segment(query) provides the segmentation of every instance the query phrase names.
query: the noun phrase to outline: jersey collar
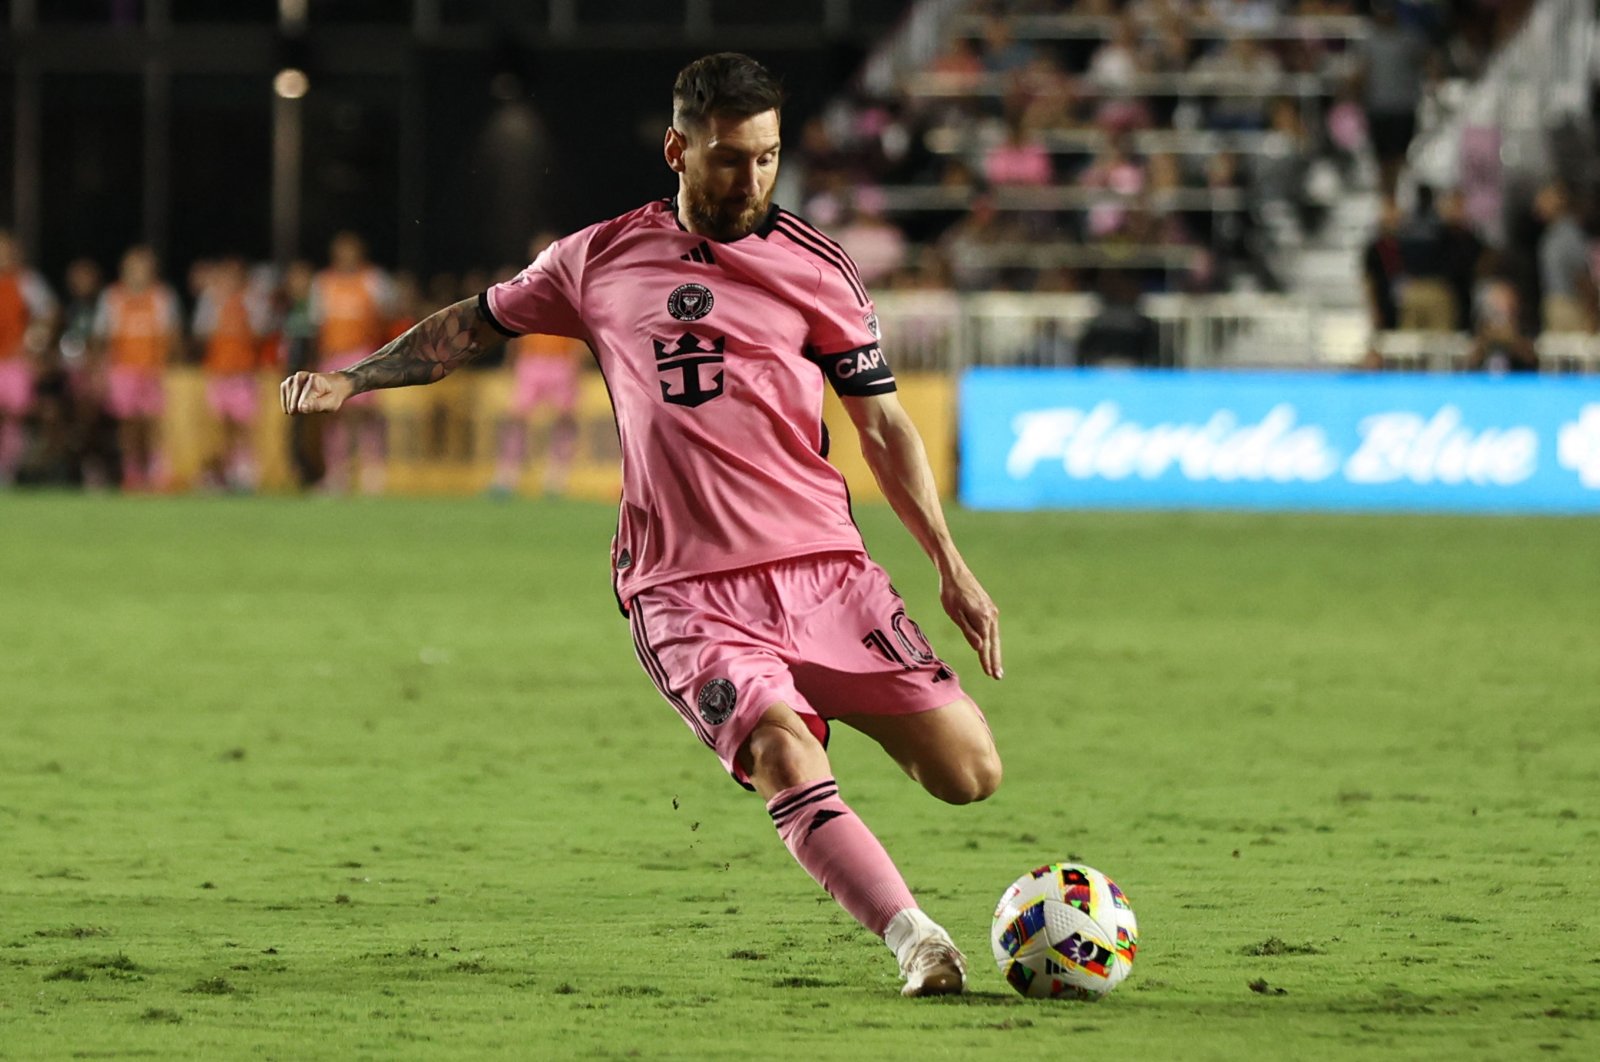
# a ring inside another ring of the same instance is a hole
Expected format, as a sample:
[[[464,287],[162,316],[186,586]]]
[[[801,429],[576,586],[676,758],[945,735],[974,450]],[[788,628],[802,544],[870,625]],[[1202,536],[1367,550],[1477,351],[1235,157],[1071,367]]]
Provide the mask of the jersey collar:
[[[774,202],[769,205],[769,209],[766,215],[750,234],[766,240],[776,226],[780,213],[779,205]],[[675,195],[663,201],[665,207],[668,211],[673,222],[680,231],[688,232],[679,217],[677,197]]]

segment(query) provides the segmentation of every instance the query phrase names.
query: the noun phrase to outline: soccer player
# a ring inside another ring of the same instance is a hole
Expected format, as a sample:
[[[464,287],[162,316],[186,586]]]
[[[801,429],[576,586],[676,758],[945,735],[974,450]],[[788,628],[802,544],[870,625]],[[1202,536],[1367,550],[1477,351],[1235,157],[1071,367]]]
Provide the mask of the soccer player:
[[[663,696],[735,779],[760,793],[782,840],[799,863],[853,916],[895,951],[909,996],[960,992],[965,960],[944,930],[920,909],[883,846],[843,800],[824,750],[830,721],[841,721],[869,735],[934,796],[957,805],[983,799],[997,788],[1002,770],[985,718],[909,616],[882,569],[867,557],[842,478],[828,463],[821,413],[824,380],[839,393],[884,493],[938,571],[942,604],[975,649],[987,675],[1002,677],[998,611],[951,541],[920,437],[900,404],[879,344],[874,309],[851,261],[821,232],[770,202],[779,160],[781,91],[769,72],[747,56],[723,52],[690,63],[677,77],[663,155],[678,178],[678,194],[559,239],[513,279],[436,313],[365,361],[332,374],[294,373],[280,387],[286,413],[335,410],[354,393],[433,382],[506,337],[537,332],[580,338],[591,347],[609,386],[623,452],[621,515],[611,554],[616,596],[630,622],[639,662]]]
[[[35,382],[33,356],[29,349],[31,333],[50,322],[56,310],[56,301],[48,286],[38,273],[26,267],[17,241],[9,231],[0,230],[0,488],[14,482],[26,445],[24,421],[33,404]]]
[[[498,494],[513,494],[521,478],[527,458],[528,418],[541,407],[548,406],[555,414],[545,458],[543,493],[558,494],[564,490],[576,447],[580,360],[586,353],[582,342],[573,338],[534,333],[512,340],[514,386],[508,417],[502,427],[493,491]],[[537,235],[528,250],[534,260],[556,239],[555,233]]]
[[[119,280],[101,293],[94,324],[94,335],[108,363],[106,405],[117,422],[125,491],[165,487],[165,475],[159,443],[159,422],[165,408],[164,371],[180,340],[180,319],[177,298],[159,278],[156,255],[148,246],[137,246],[124,253]]]
[[[250,434],[256,415],[261,338],[267,329],[266,307],[249,291],[246,264],[235,257],[215,263],[208,273],[197,302],[191,328],[196,339],[202,342],[207,401],[221,428],[221,452],[211,461],[220,484],[241,491],[253,490],[256,478]]]
[[[365,243],[353,232],[340,232],[330,242],[330,264],[314,277],[312,293],[312,314],[317,323],[320,364],[325,371],[368,356],[384,343],[386,323],[395,311],[395,288],[387,274],[367,261]],[[364,493],[381,493],[383,485],[384,424],[371,399],[357,398],[341,417],[334,418],[326,425],[323,441],[326,485],[340,494],[348,490],[352,446],[359,454],[361,487]]]

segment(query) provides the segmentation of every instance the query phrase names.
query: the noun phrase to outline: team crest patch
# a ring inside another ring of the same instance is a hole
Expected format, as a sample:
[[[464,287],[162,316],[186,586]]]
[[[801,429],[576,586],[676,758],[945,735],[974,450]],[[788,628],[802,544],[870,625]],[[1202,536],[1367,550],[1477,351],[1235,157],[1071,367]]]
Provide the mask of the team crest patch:
[[[879,319],[874,311],[863,316],[863,323],[870,333],[877,339],[882,339]]]
[[[690,282],[680,285],[668,296],[667,305],[669,312],[675,319],[687,322],[699,320],[711,312],[714,305],[714,295],[704,284]]]
[[[732,682],[724,678],[717,678],[706,683],[701,687],[698,697],[698,711],[707,724],[714,726],[724,723],[733,714],[737,696],[736,689]]]

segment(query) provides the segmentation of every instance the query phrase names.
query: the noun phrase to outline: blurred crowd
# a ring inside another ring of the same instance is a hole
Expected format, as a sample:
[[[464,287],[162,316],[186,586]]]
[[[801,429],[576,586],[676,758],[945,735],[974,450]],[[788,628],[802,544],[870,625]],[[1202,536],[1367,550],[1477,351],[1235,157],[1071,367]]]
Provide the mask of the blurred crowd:
[[[160,438],[171,367],[189,365],[203,373],[206,405],[219,428],[217,449],[207,460],[200,487],[248,491],[257,484],[255,425],[262,414],[273,412],[269,382],[294,370],[330,370],[353,364],[410,328],[434,309],[477,294],[520,270],[521,264],[428,277],[388,272],[370,262],[362,238],[346,231],[332,239],[324,266],[298,260],[282,270],[234,257],[193,262],[180,286],[168,281],[151,247],[130,247],[109,279],[97,262],[82,257],[67,265],[59,287],[27,265],[12,234],[0,230],[0,487],[18,483],[162,491],[173,486]],[[494,369],[509,361],[515,377],[511,416],[500,432],[496,489],[509,492],[521,476],[526,450],[526,415],[544,404],[555,410],[549,489],[558,489],[570,452],[578,370],[586,353],[578,343],[546,337],[525,337],[473,367]],[[386,431],[368,396],[359,396],[339,416],[295,423],[291,457],[301,484],[336,491],[381,492]],[[554,237],[546,233],[533,241],[530,258]]]
[[[1270,247],[1314,235],[1343,188],[1367,179],[1393,195],[1402,161],[1432,87],[1445,77],[1470,77],[1531,6],[1527,0],[991,0],[972,4],[937,58],[881,96],[863,91],[803,127],[803,210],[855,254],[867,280],[908,288],[946,280],[959,289],[1067,291],[1098,287],[1096,272],[1107,264],[1135,273],[1144,291],[1282,290],[1271,263]],[[1037,248],[1078,248],[1054,265]],[[934,196],[906,197],[906,189],[938,190]],[[1359,172],[1367,158],[1376,163],[1374,176]]]
[[[1454,188],[1437,195],[1427,186],[1416,189],[1413,206],[1407,211],[1393,198],[1384,199],[1374,238],[1365,247],[1361,267],[1374,336],[1414,333],[1423,340],[1451,334],[1468,338],[1463,368],[1502,372],[1537,371],[1541,365],[1536,342],[1540,336],[1593,335],[1600,331],[1600,246],[1566,185],[1550,181],[1515,216],[1514,237],[1502,251],[1491,246],[1469,216],[1463,194]],[[1381,369],[1387,360],[1376,344],[1366,360],[1369,367]]]

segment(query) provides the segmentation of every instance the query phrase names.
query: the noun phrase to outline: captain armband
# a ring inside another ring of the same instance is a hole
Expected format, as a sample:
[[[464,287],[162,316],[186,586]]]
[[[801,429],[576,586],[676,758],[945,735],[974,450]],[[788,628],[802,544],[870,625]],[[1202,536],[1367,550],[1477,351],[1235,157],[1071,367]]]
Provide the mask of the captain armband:
[[[808,353],[808,358],[818,365],[836,393],[841,396],[867,396],[891,393],[896,390],[895,377],[878,343],[873,343],[850,350],[831,354]]]

